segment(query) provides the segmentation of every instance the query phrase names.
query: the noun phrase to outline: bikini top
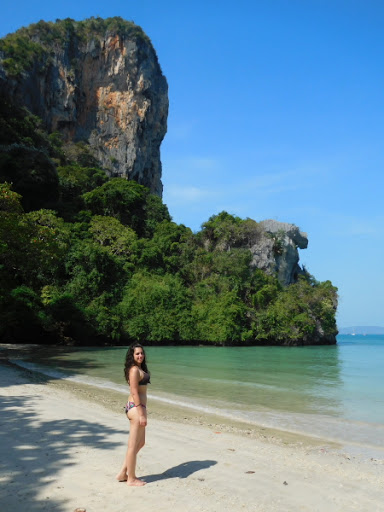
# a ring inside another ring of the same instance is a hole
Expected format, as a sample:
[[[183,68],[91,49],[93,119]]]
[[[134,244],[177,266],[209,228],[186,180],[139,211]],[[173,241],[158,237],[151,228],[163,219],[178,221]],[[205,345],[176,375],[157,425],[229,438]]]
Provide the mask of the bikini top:
[[[139,381],[139,385],[145,385],[150,384],[150,375],[142,370],[140,371],[143,371],[143,376],[141,380]]]

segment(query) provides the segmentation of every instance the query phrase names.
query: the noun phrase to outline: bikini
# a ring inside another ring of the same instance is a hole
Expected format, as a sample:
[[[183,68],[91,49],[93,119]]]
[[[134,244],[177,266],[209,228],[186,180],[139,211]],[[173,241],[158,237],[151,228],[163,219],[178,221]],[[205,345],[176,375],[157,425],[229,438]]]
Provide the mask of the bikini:
[[[144,404],[140,404],[137,406],[136,406],[134,402],[130,401],[128,401],[127,405],[123,407],[126,413],[131,409],[139,406],[141,406],[146,409],[146,406]]]
[[[139,385],[145,385],[150,384],[150,375],[148,373],[144,372],[143,378],[139,381]]]
[[[140,406],[142,406],[145,410],[146,408],[147,407],[143,404],[139,404],[136,406],[134,402],[132,401],[128,401],[128,402],[124,408],[124,409],[126,413],[131,409]],[[145,385],[150,384],[150,376],[148,373],[142,372],[144,373],[143,378],[139,381],[139,385]]]

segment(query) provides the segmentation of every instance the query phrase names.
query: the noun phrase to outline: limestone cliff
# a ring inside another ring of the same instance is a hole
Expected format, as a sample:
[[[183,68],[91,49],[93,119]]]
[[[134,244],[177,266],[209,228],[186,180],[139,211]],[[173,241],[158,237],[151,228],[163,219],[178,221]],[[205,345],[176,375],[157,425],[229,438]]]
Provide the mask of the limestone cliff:
[[[88,141],[95,156],[110,176],[121,176],[132,179],[149,188],[152,193],[162,196],[160,145],[167,130],[168,98],[168,88],[152,44],[139,27],[120,18],[111,18],[107,20],[98,18],[79,22],[68,19],[54,23],[42,22],[20,30],[0,41],[0,90],[42,118],[49,132],[60,131],[67,142]]]
[[[253,256],[251,264],[253,267],[258,268],[272,275],[276,274],[281,284],[285,286],[296,282],[299,275],[303,273],[303,269],[299,265],[299,259],[298,248],[303,249],[307,248],[308,244],[308,239],[306,233],[300,232],[299,228],[292,224],[279,222],[274,220],[264,220],[259,223],[264,231],[265,235],[258,240],[257,243],[250,248]]]

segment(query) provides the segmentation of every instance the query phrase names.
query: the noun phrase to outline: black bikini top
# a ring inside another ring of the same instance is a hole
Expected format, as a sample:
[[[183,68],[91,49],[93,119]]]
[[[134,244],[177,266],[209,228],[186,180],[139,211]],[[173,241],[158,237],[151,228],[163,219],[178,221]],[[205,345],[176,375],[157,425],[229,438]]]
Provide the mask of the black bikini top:
[[[139,382],[139,385],[146,385],[150,383],[150,375],[147,373],[143,371],[143,375],[144,374],[142,378]]]

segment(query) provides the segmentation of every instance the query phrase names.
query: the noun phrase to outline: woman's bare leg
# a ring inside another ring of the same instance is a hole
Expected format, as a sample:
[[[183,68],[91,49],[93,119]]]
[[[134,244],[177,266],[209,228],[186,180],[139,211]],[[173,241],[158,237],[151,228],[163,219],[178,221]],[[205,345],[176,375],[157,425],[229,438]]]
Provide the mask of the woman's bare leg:
[[[136,467],[136,462],[137,454],[142,447],[144,446],[145,442],[145,427],[141,427],[139,423],[138,418],[131,419],[131,426],[130,433],[128,441],[128,447],[125,460],[126,472],[128,476],[127,481],[128,486],[140,486],[145,485],[145,482],[137,478],[135,473]]]
[[[120,471],[119,472],[116,476],[116,478],[119,482],[126,481],[127,479],[127,457],[128,455],[127,452],[124,458],[123,464]],[[128,449],[127,450],[128,452]]]
[[[116,476],[116,478],[119,482],[126,481],[127,479],[127,471],[126,460],[127,456],[125,456],[124,460],[123,465],[120,471]]]

